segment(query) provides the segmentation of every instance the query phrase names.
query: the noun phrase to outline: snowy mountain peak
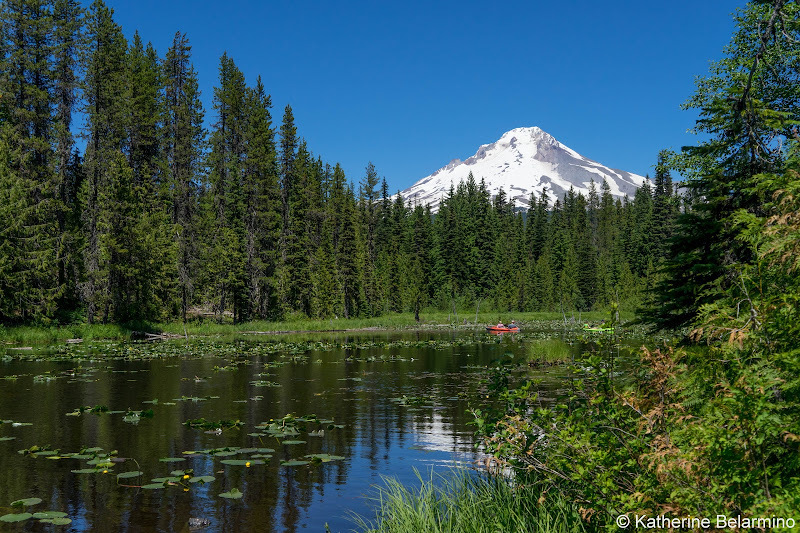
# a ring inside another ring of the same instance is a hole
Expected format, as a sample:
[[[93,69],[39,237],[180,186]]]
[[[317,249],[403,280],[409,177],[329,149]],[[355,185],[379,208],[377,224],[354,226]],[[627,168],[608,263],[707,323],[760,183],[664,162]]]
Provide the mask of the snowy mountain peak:
[[[483,178],[491,195],[496,196],[502,188],[508,199],[513,200],[518,207],[528,208],[531,192],[535,192],[538,198],[546,188],[551,200],[555,197],[559,198],[572,187],[578,192],[588,194],[591,181],[595,182],[598,192],[603,181],[607,182],[614,197],[632,196],[645,180],[642,176],[610,168],[582,156],[538,127],[522,127],[510,130],[493,143],[480,146],[475,154],[464,161],[453,159],[450,163],[401,192],[402,196],[413,203],[430,204],[434,211],[438,209],[438,202],[449,192],[451,184],[455,185],[465,180],[471,172],[478,183]]]

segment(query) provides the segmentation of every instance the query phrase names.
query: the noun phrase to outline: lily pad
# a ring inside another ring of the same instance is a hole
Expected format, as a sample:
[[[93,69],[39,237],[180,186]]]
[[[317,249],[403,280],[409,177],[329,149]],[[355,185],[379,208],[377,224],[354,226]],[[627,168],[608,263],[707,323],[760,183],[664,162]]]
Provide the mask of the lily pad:
[[[47,518],[38,520],[41,523],[47,523],[55,525],[68,525],[72,523],[71,519],[64,517],[58,517],[54,518]]]
[[[151,481],[155,483],[162,483],[160,484],[169,483],[176,483],[180,482],[182,478],[178,476],[173,476],[175,477],[165,477],[153,478]]]
[[[281,466],[300,466],[307,465],[311,462],[310,461],[300,460],[292,460],[288,461],[281,461]]]
[[[209,483],[215,481],[216,478],[213,476],[197,476],[189,479],[189,483],[198,483],[198,482],[202,484]]]
[[[142,486],[141,488],[147,490],[152,490],[163,489],[165,484],[161,483],[150,483],[152,484],[147,484]]]
[[[7,514],[0,517],[0,522],[19,522],[27,520],[33,516],[31,513],[21,513],[17,514]]]
[[[222,457],[235,455],[239,452],[237,451],[228,450],[226,451],[220,451],[213,454],[216,457]]]
[[[124,479],[136,477],[143,475],[143,472],[139,471],[129,471],[131,472],[126,472],[118,474],[117,477],[119,479]]]
[[[45,512],[38,512],[33,514],[31,518],[38,519],[44,519],[61,518],[68,517],[67,513],[62,512],[58,511],[47,511]]]
[[[94,466],[99,469],[105,469],[113,467],[114,463],[106,458],[101,459],[89,461],[88,460],[87,464]]]
[[[160,458],[159,461],[162,462],[168,463],[169,462],[178,462],[185,461],[185,458],[179,457],[169,457],[165,458]]]
[[[102,471],[97,469],[91,468],[92,469],[86,468],[88,469],[83,469],[71,470],[72,473],[79,474],[95,474],[99,472],[101,472]]]
[[[286,440],[281,442],[283,443],[281,444],[288,445],[293,445],[304,444],[307,442],[303,440]]]
[[[264,464],[263,460],[256,459],[246,460],[230,459],[222,460],[221,463],[229,465],[238,466],[244,466],[248,467],[250,466]]]
[[[243,494],[241,491],[236,488],[234,488],[229,491],[224,493],[219,494],[220,497],[231,499],[238,499],[242,498]]]
[[[11,437],[7,436],[5,437],[0,437],[0,441],[6,441],[13,440],[17,437]]]
[[[23,507],[36,505],[42,502],[42,498],[33,497],[35,498],[29,498],[17,500],[9,504],[13,507]]]
[[[327,462],[341,460],[345,459],[345,456],[340,456],[325,454],[311,454],[303,456],[309,459],[313,462]]]

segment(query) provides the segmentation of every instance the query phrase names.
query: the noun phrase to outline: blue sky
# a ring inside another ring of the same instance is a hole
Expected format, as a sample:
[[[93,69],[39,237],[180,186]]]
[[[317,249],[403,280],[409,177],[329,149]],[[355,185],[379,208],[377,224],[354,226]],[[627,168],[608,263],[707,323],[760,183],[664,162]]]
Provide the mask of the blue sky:
[[[151,41],[163,58],[176,31],[186,32],[193,49],[193,61],[199,74],[207,122],[214,122],[211,103],[220,57],[226,50],[252,85],[259,74],[273,100],[273,121],[279,126],[286,103],[292,104],[298,131],[314,153],[330,163],[340,162],[350,180],[358,183],[371,160],[394,192],[405,188],[455,158],[465,159],[512,128],[536,125],[585,156],[612,167],[651,176],[658,151],[697,142],[688,132],[696,115],[679,107],[694,91],[694,77],[707,73],[709,61],[719,59],[734,29],[731,13],[745,2],[725,0],[643,2],[637,0],[488,2],[403,2],[289,1],[106,0],[128,38],[137,30],[145,42]]]

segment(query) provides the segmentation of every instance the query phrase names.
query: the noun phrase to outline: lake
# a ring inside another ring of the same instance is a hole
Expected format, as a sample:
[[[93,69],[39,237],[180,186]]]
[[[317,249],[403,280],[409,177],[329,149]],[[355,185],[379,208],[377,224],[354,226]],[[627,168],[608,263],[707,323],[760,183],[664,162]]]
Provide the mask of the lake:
[[[73,521],[61,531],[326,531],[352,531],[351,513],[373,517],[375,487],[388,475],[407,483],[460,465],[471,466],[477,458],[467,408],[478,401],[484,366],[505,353],[527,354],[535,339],[556,334],[499,338],[475,331],[455,331],[327,333],[288,336],[242,335],[229,339],[203,339],[118,343],[86,343],[30,350],[8,350],[0,365],[0,474],[0,514],[57,511]],[[534,370],[549,392],[563,386],[568,371],[561,365]],[[7,528],[17,530],[41,530],[34,516]],[[27,507],[9,507],[11,501],[39,497],[43,502]],[[578,355],[583,344],[570,341],[563,349]]]

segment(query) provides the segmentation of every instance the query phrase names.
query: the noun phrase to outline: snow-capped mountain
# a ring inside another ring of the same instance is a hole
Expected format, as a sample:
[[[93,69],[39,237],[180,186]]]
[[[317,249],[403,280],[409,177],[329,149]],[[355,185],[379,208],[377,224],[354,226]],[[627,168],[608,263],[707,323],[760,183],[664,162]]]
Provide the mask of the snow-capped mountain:
[[[509,201],[513,199],[517,207],[528,208],[531,191],[535,192],[538,198],[546,186],[551,202],[556,198],[561,198],[571,185],[578,192],[588,195],[591,179],[595,182],[598,192],[605,178],[614,197],[632,196],[647,178],[627,172],[610,168],[582,156],[537,127],[515,128],[506,133],[496,142],[481,146],[475,155],[463,161],[455,160],[401,192],[402,196],[413,204],[430,204],[434,211],[438,209],[439,201],[446,196],[452,184],[456,186],[472,172],[477,184],[483,178],[492,198],[503,188]]]

